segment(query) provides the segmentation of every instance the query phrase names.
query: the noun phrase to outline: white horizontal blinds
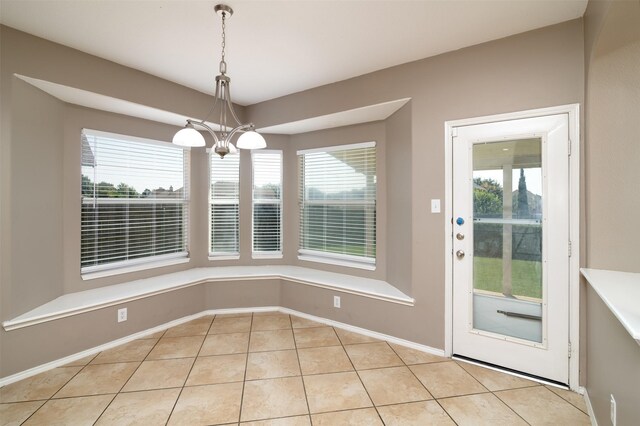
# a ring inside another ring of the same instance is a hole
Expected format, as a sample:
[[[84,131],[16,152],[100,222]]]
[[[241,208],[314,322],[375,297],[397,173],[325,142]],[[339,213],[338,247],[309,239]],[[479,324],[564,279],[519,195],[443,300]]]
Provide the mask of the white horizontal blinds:
[[[376,251],[376,152],[375,143],[368,143],[329,148],[325,150],[317,149],[298,152],[300,173],[300,253],[349,259],[369,263],[375,263]]]
[[[81,164],[82,184],[81,241],[81,272],[86,273],[174,257],[187,257],[188,213],[188,177],[189,156],[188,152],[169,143],[160,142],[84,129],[81,136],[82,154]]]
[[[239,154],[228,155],[223,158],[212,152],[209,154],[210,162],[210,245],[209,251],[211,256],[234,255],[239,254],[239,172],[240,158]]]
[[[282,151],[252,151],[253,189],[253,255],[266,254],[274,255],[282,253],[281,241],[282,219]]]

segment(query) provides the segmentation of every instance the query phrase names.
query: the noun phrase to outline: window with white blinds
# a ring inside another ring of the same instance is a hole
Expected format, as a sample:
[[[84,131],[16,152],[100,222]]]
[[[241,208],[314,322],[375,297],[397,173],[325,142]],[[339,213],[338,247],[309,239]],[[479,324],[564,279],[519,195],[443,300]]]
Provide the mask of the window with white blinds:
[[[281,241],[282,235],[282,151],[269,150],[252,151],[253,191],[252,199],[253,223],[253,245],[252,252],[254,258],[267,257],[282,257],[282,251]]]
[[[129,267],[135,265],[188,256],[187,248],[189,195],[188,186],[189,151],[168,143],[85,129],[81,133],[82,154],[81,161],[82,186],[81,237],[81,271],[83,275],[104,270]]]
[[[299,259],[308,260],[374,269],[376,256],[376,153],[375,142],[298,151],[299,160],[300,238]]]
[[[210,236],[209,255],[213,257],[222,258],[231,256],[235,257],[239,256],[239,174],[240,158],[239,154],[228,155],[223,158],[212,152],[208,155],[210,159],[210,192],[209,208],[210,218]]]

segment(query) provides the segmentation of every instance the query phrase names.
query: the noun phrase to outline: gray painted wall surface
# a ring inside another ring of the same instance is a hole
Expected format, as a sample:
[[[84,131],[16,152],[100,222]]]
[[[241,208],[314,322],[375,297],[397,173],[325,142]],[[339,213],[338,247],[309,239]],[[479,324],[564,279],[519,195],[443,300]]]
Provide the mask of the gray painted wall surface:
[[[370,275],[386,277],[417,300],[413,308],[344,295],[344,308],[336,313],[327,299],[329,291],[285,284],[274,296],[259,291],[255,300],[251,289],[225,287],[224,294],[206,290],[206,306],[260,306],[276,303],[315,315],[335,319],[438,348],[444,347],[444,215],[429,213],[429,198],[444,199],[444,121],[449,120],[557,105],[582,102],[584,90],[583,72],[584,66],[582,20],[576,20],[392,68],[251,106],[242,111],[260,127],[407,97],[413,100],[387,121],[294,136],[267,136],[271,148],[285,147],[285,185],[296,180],[295,149],[327,142],[328,137],[346,143],[377,139],[386,152],[377,166],[388,177],[379,180],[379,242],[381,246],[378,270]],[[11,318],[28,307],[42,303],[40,296],[102,286],[195,266],[222,264],[206,260],[207,221],[206,216],[206,155],[194,152],[192,160],[192,263],[185,265],[84,282],[80,281],[75,258],[77,236],[66,230],[77,225],[72,217],[63,219],[64,235],[50,242],[63,254],[63,277],[52,283],[48,269],[36,271],[24,290],[24,306],[17,305],[11,292],[10,264],[4,254],[14,254],[14,261],[31,263],[39,248],[31,244],[17,260],[5,232],[22,219],[7,207],[15,205],[11,184],[16,163],[9,170],[10,158],[5,154],[24,141],[12,138],[5,128],[13,124],[11,110],[15,101],[10,79],[15,72],[195,117],[210,108],[211,98],[201,93],[2,26],[2,126],[0,187],[2,198],[0,209],[2,257],[0,268],[3,319]],[[78,159],[73,140],[79,126],[168,140],[175,129],[170,126],[69,106],[64,107],[64,158],[58,163],[42,162],[33,166],[61,179],[64,185],[50,195],[65,201],[56,214],[63,215],[68,209],[77,217],[80,208],[75,193],[79,180]],[[2,350],[2,375],[38,364],[39,360],[19,357],[30,348],[26,339],[17,344],[23,333],[0,331]],[[114,320],[102,323],[102,316],[84,316],[84,323],[101,322],[97,328],[102,336],[74,346],[48,341],[49,360],[121,335]],[[297,226],[285,225],[285,263],[296,263]],[[75,323],[53,322],[45,328],[36,327],[25,333],[36,340],[58,328],[75,327]],[[297,215],[297,199],[285,186],[285,213],[292,221]],[[162,322],[185,314],[163,309],[163,305],[146,304],[140,309],[163,312]],[[139,331],[154,321],[129,321],[127,326]],[[250,196],[250,179],[243,173],[242,197]],[[175,291],[171,297],[178,306],[191,297]],[[245,256],[237,264],[259,264]],[[244,211],[241,220],[246,230],[248,215]],[[346,270],[314,264],[318,269]],[[366,276],[366,271],[347,271]],[[244,251],[248,248],[245,230]]]
[[[59,191],[49,189],[62,188],[63,164],[63,116],[64,104],[16,78],[12,78],[15,99],[12,105],[11,139],[21,141],[11,146],[10,155],[10,175],[9,188],[12,202],[7,205],[11,217],[21,219],[11,221],[10,227],[3,229],[3,237],[11,241],[7,260],[3,257],[2,261],[10,272],[10,279],[2,289],[9,292],[9,296],[2,295],[4,308],[13,315],[23,312],[55,298],[62,293],[63,255],[59,244],[63,236],[63,201]]]
[[[97,310],[82,314],[8,332],[0,328],[0,378],[98,346],[134,333],[152,328],[183,317],[203,312],[204,310],[244,307],[278,306],[280,297],[280,280],[262,280],[245,282],[211,283],[195,286]],[[128,308],[128,321],[116,324],[117,310],[123,307]]]
[[[590,1],[585,16],[586,114],[586,132],[584,173],[585,179],[586,267],[640,273],[638,245],[640,237],[640,224],[636,219],[640,210],[640,193],[636,187],[640,177],[640,55],[640,1]],[[637,424],[640,418],[640,394],[637,387],[640,382],[640,348],[598,296],[586,283],[586,288],[586,337],[586,388],[599,425],[610,425],[609,398],[612,393],[616,399],[619,425]]]
[[[640,256],[637,249],[640,238],[640,223],[635,219],[640,212],[640,197],[637,186],[640,179],[640,65],[640,1],[616,1],[611,3],[599,29],[588,27],[587,34],[596,33],[588,64],[587,99],[587,136],[585,157],[586,187],[587,263],[590,268],[607,269],[634,272],[640,272]]]
[[[587,304],[586,308],[588,312],[587,337],[587,389],[589,397],[598,425],[603,426],[610,425],[610,396],[612,393],[617,403],[617,425],[637,425],[640,420],[640,395],[638,387],[640,383],[640,346],[628,333],[590,286],[587,292]]]
[[[412,286],[412,247],[410,243],[412,239],[412,216],[411,211],[412,199],[412,152],[411,101],[386,120],[386,135],[387,147],[385,161],[388,175],[387,180],[387,197],[386,201],[387,209],[387,243],[386,247],[387,263],[387,280],[405,293],[411,295],[413,291]]]
[[[445,202],[444,173],[444,121],[582,102],[584,97],[584,52],[582,20],[576,20],[391,68],[246,107],[247,113],[259,128],[403,98],[411,98],[410,118],[407,123],[411,140],[411,165],[410,196],[402,200],[403,204],[387,206],[388,220],[397,213],[389,213],[389,209],[410,210],[410,222],[397,225],[409,227],[400,232],[411,239],[395,246],[394,256],[411,258],[411,294],[416,300],[416,307],[409,313],[410,318],[389,316],[387,326],[401,333],[410,323],[418,343],[444,348],[444,314],[445,236],[443,230],[445,219],[442,214],[430,214],[430,199],[437,198]],[[363,313],[362,322],[374,330],[381,313],[372,309]],[[387,155],[394,155],[396,139],[387,133]],[[323,309],[318,307],[320,316],[329,316],[333,309],[328,305]],[[406,150],[401,147],[396,155],[406,156]],[[387,180],[388,192],[398,190],[397,186],[391,187]],[[301,296],[300,305],[308,303]]]

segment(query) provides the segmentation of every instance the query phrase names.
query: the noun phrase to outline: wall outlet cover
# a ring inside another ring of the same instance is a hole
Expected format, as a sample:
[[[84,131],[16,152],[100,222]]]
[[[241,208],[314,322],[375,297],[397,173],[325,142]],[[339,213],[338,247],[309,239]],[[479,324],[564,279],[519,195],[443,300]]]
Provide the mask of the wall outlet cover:
[[[441,211],[441,206],[440,199],[431,199],[431,213],[440,213]]]
[[[341,306],[341,300],[340,296],[334,296],[334,307],[336,308],[340,308]]]
[[[120,322],[128,321],[127,320],[127,308],[120,308],[122,309],[118,309],[117,321]]]

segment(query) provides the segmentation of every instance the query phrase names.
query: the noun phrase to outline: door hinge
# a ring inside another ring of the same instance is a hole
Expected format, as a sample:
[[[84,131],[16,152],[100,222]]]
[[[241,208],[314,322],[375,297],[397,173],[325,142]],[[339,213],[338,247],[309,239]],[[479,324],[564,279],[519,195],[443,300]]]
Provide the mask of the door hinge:
[[[571,358],[572,354],[572,345],[570,340],[568,343],[568,358]]]
[[[571,156],[572,152],[572,143],[571,139],[568,139],[568,156]]]
[[[568,256],[571,257],[572,255],[572,243],[570,240],[568,243]]]

